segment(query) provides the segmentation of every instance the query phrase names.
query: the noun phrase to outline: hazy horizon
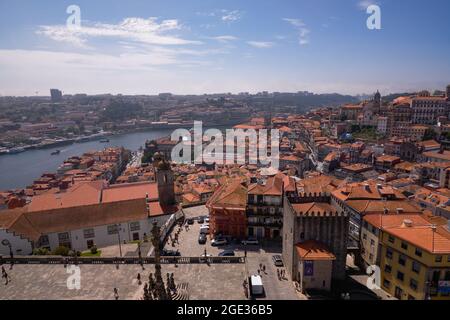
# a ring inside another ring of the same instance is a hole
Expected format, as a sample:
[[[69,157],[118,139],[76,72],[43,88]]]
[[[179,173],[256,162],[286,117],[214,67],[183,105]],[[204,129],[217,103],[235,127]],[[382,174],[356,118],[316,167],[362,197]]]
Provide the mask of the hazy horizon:
[[[325,0],[248,1],[222,0],[211,2],[196,0],[187,2],[154,0],[150,2],[134,1],[57,1],[22,2],[2,0],[0,7],[0,96],[24,96],[47,95],[49,88],[57,88],[66,93],[148,95],[169,92],[176,94],[206,94],[249,91],[254,93],[262,91],[283,92],[311,91],[317,93],[338,93],[352,96],[379,90],[384,96],[389,93],[443,90],[449,82],[450,66],[450,41],[443,41],[450,28],[450,2],[443,0],[422,1],[354,0],[331,1]],[[365,24],[369,14],[365,11],[371,3],[381,7],[381,30],[369,30]],[[80,8],[81,28],[74,30],[67,28],[66,23],[71,14],[65,11],[74,3]]]

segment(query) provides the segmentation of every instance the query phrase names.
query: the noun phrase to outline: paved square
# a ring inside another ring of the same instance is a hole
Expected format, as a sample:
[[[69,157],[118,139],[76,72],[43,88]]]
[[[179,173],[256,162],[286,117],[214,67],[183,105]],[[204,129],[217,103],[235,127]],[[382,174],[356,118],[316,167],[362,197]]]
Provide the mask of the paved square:
[[[247,269],[249,275],[256,274],[261,263],[266,266],[266,272],[260,272],[265,290],[266,294],[265,299],[284,300],[289,300],[302,298],[302,295],[297,294],[293,283],[287,279],[279,280],[277,274],[277,270],[272,261],[272,256],[276,254],[281,254],[281,244],[273,243],[269,243],[261,245],[252,245],[244,246],[240,244],[230,244],[225,246],[217,247],[210,246],[211,238],[209,235],[206,244],[199,244],[198,240],[200,225],[196,220],[194,224],[190,225],[188,230],[183,226],[178,238],[178,243],[173,247],[170,241],[166,244],[165,248],[171,250],[178,250],[182,256],[199,256],[205,253],[205,248],[208,255],[209,254],[216,256],[225,249],[229,249],[234,250],[236,256],[244,256],[247,249]],[[207,207],[202,206],[198,207],[194,207],[183,210],[187,218],[196,218],[200,216],[208,215]],[[172,233],[173,238],[178,227],[177,226]]]
[[[113,289],[118,287],[119,299],[141,299],[143,292],[143,284],[138,286],[137,273],[141,274],[142,280],[148,280],[149,273],[154,271],[154,265],[144,265],[145,271],[138,265],[121,265],[118,270],[114,265],[80,265],[81,277],[81,290],[68,290],[67,281],[71,274],[67,273],[63,265],[16,265],[9,271],[9,265],[4,265],[12,281],[6,286],[2,280],[0,284],[0,299],[17,299],[54,300],[63,299],[86,300],[97,299],[101,300],[114,299]],[[245,299],[242,283],[245,276],[245,264],[213,264],[209,266],[202,264],[186,264],[177,266],[171,265],[162,265],[163,278],[165,281],[167,272],[174,272],[175,283],[188,282],[189,300],[204,300],[209,299],[216,300]]]

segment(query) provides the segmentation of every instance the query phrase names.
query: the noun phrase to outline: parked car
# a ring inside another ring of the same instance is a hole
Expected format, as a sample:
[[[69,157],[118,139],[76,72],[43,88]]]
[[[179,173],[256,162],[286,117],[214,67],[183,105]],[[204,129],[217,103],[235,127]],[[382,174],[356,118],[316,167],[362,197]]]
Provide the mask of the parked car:
[[[259,243],[258,239],[250,237],[247,239],[242,241],[241,243],[244,245],[258,245]]]
[[[211,246],[220,246],[225,245],[229,242],[224,238],[216,238],[211,241]]]
[[[206,239],[206,234],[202,233],[199,234],[198,243],[201,244],[206,244],[207,238]]]
[[[203,224],[204,222],[204,217],[199,217],[197,221],[199,224]]]
[[[194,220],[192,218],[188,218],[186,221],[187,224],[190,225],[194,224]]]
[[[275,266],[279,267],[283,267],[283,263],[282,258],[280,255],[274,255],[272,258],[273,261]]]
[[[209,234],[209,225],[202,225],[200,228],[200,233],[203,234]]]
[[[209,223],[210,219],[209,221],[209,217],[205,217],[204,221],[205,223]]]
[[[162,250],[160,255],[163,256],[181,256],[180,252],[177,250],[178,251],[170,250],[166,250],[164,249]]]
[[[218,256],[226,257],[227,256],[235,256],[235,254],[233,250],[225,250],[221,252],[220,252]]]

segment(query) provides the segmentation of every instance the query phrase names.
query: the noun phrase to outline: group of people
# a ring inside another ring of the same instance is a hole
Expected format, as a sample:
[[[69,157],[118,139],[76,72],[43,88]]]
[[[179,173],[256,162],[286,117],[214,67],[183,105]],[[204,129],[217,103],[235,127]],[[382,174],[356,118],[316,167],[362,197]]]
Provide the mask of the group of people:
[[[284,269],[277,268],[277,273],[279,281],[280,280],[286,279],[286,273]]]
[[[266,274],[267,274],[266,272],[266,268],[264,264],[260,263],[259,266],[258,270],[257,271],[259,276],[261,273],[261,271],[265,273]]]

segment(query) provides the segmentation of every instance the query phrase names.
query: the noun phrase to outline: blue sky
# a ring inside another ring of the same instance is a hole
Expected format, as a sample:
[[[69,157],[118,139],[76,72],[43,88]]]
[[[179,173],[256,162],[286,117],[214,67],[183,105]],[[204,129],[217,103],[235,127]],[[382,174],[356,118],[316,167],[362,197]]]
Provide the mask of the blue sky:
[[[66,93],[90,93],[154,94],[159,92],[194,93],[289,91],[337,92],[347,94],[370,93],[378,89],[383,93],[424,89],[443,89],[450,81],[450,17],[450,2],[446,0],[419,1],[415,0],[242,0],[213,1],[209,0],[143,0],[113,1],[94,0],[48,1],[0,0],[0,95],[47,95],[50,87],[60,88]],[[382,30],[369,30],[366,26],[367,14],[366,9],[372,3],[381,7]],[[81,8],[81,29],[73,30],[66,27],[67,7],[73,4]]]

